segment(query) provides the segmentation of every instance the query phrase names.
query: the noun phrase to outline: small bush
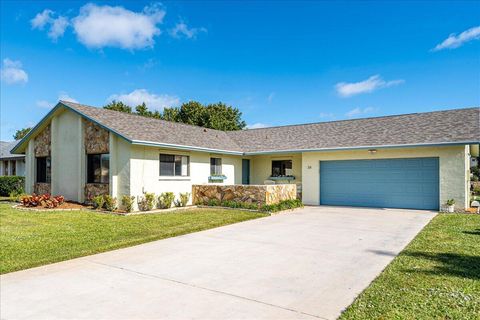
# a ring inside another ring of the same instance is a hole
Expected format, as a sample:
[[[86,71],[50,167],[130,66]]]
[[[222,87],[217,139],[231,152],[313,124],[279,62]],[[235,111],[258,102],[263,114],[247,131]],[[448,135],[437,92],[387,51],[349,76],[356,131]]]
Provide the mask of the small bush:
[[[105,203],[105,200],[103,195],[98,195],[92,198],[92,202],[94,207],[94,209],[99,209],[99,210],[103,208]]]
[[[17,176],[0,176],[0,196],[9,196],[13,192],[20,194],[24,193],[25,179],[25,177]]]
[[[188,192],[184,192],[186,193],[180,193],[179,195],[179,199],[175,201],[175,206],[178,207],[184,207],[186,206],[188,202],[190,197],[190,193]]]
[[[141,211],[148,211],[152,210],[155,206],[155,194],[153,193],[144,193],[144,196],[140,197],[139,198],[137,202],[138,202],[138,206]]]
[[[473,194],[476,195],[480,195],[480,186],[475,186],[473,189]]]
[[[276,204],[268,205],[263,205],[260,209],[261,211],[273,213],[273,212],[277,212],[296,208],[303,207],[303,202],[299,199],[295,199],[293,200],[285,200],[280,202]]]
[[[31,194],[33,195],[28,195],[22,196],[21,200],[22,204],[26,207],[35,207],[39,206],[47,208],[55,208],[64,203],[64,197],[62,196],[55,196],[53,197],[49,194],[45,194],[41,195]]]
[[[117,200],[116,198],[109,195],[105,195],[103,196],[104,200],[104,206],[107,211],[115,211],[117,208]]]
[[[172,204],[174,201],[175,197],[173,192],[164,192],[158,197],[157,206],[158,208],[162,209],[166,209],[171,208]]]
[[[133,209],[133,205],[135,198],[134,196],[123,195],[121,201],[122,205],[126,212],[132,212]]]

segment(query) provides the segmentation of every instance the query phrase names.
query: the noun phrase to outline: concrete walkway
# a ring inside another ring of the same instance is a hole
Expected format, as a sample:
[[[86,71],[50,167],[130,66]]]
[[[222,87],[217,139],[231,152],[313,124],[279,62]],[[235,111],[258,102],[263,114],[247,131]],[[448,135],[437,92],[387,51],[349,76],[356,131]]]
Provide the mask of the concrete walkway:
[[[414,237],[436,213],[425,211],[328,207],[308,207],[297,211],[150,243],[9,274],[1,276],[1,319],[247,319],[335,319],[354,299]]]

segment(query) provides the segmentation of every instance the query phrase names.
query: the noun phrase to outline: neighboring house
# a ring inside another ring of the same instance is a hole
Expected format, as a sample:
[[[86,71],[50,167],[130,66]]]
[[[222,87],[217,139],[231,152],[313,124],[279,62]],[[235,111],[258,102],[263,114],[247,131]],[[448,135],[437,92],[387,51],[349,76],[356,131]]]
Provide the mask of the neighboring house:
[[[124,195],[140,196],[144,192],[191,192],[193,184],[221,183],[235,184],[295,183],[301,188],[303,203],[310,205],[341,205],[430,209],[436,210],[449,199],[456,199],[457,207],[466,208],[468,199],[470,145],[480,144],[479,108],[473,108],[362,119],[337,121],[226,132],[149,118],[67,102],[61,100],[18,144],[13,151],[26,154],[26,192],[62,194],[69,200],[81,202],[97,194],[106,193],[118,198]]]
[[[21,154],[13,154],[9,151],[14,148],[19,141],[14,141],[10,142],[0,141],[0,176],[24,176],[25,170],[25,155]]]

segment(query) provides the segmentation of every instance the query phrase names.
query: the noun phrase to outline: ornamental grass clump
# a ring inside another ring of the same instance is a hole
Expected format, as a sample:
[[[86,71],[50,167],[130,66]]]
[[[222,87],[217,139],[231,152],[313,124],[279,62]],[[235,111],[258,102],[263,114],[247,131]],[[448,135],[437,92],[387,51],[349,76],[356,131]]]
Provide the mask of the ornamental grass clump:
[[[157,203],[157,207],[160,209],[166,209],[171,208],[173,201],[174,203],[175,196],[173,192],[163,192],[158,198]]]

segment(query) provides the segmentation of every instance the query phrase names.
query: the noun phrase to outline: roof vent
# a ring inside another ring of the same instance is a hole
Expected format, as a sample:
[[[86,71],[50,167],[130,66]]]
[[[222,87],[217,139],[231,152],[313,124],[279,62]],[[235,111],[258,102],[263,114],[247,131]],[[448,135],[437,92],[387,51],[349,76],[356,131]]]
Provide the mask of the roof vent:
[[[207,129],[205,128],[202,130],[205,132],[207,132]]]

